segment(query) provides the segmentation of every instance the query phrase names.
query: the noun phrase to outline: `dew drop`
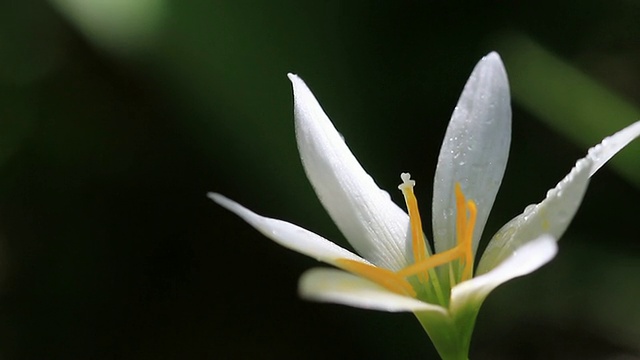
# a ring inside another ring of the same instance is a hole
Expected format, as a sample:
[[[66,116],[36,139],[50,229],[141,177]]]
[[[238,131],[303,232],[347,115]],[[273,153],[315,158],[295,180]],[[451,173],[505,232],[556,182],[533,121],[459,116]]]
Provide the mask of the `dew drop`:
[[[548,198],[555,197],[557,192],[558,191],[554,188],[552,189],[551,189],[547,192],[546,197]]]
[[[524,210],[523,214],[526,215],[530,215],[536,207],[536,205],[534,204],[529,204]]]

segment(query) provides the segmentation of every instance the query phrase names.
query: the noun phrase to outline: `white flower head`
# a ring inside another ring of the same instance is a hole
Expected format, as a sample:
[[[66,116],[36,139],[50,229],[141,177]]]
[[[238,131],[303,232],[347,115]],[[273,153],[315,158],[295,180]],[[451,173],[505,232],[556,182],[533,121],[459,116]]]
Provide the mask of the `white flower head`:
[[[299,290],[303,298],[391,312],[408,311],[415,313],[442,357],[448,359],[466,358],[477,313],[488,293],[506,281],[533,272],[553,258],[557,252],[557,241],[564,232],[577,211],[587,187],[590,176],[621,149],[640,134],[640,122],[636,122],[592,148],[539,204],[529,206],[494,235],[476,267],[476,250],[505,171],[511,138],[511,114],[509,88],[506,72],[498,53],[490,53],[477,64],[466,84],[451,118],[440,153],[433,186],[432,219],[435,253],[431,249],[423,231],[417,201],[413,191],[415,184],[408,173],[401,174],[400,189],[405,197],[407,212],[398,207],[363,169],[304,82],[297,75],[289,74],[294,93],[296,136],[301,159],[308,178],[326,210],[357,253],[353,253],[314,233],[287,222],[258,215],[220,194],[210,193],[209,197],[222,206],[235,213],[265,235],[281,245],[332,265],[339,269],[318,268],[307,271],[300,279]]]

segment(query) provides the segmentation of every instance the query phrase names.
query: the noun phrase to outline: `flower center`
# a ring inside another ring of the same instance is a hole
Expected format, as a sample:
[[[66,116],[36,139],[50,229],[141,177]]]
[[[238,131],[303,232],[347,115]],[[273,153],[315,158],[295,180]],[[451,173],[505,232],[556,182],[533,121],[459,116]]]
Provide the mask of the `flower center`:
[[[472,277],[473,269],[473,258],[472,241],[477,213],[477,209],[474,201],[466,199],[459,183],[455,183],[456,209],[456,246],[443,252],[425,258],[423,253],[416,249],[426,249],[421,222],[417,206],[417,202],[413,190],[416,181],[410,180],[410,174],[404,172],[401,176],[403,182],[398,188],[403,192],[409,213],[412,232],[412,243],[414,251],[414,263],[396,273],[404,277],[422,274],[427,275],[426,271],[458,259],[462,268],[461,278],[457,282],[465,281]]]
[[[410,179],[410,173],[404,173],[400,175],[403,182],[397,187],[403,192],[410,220],[413,257],[413,264],[406,267],[396,272],[348,259],[338,259],[337,264],[346,270],[375,282],[393,292],[414,297],[418,295],[408,279],[415,276],[419,284],[425,285],[428,281],[430,274],[435,268],[450,263],[449,274],[451,287],[460,282],[470,279],[473,275],[473,250],[472,241],[477,213],[477,209],[474,201],[466,199],[459,183],[455,183],[456,211],[456,246],[443,252],[431,255],[428,254],[416,198],[413,189],[416,181]],[[457,259],[457,264],[452,263]]]

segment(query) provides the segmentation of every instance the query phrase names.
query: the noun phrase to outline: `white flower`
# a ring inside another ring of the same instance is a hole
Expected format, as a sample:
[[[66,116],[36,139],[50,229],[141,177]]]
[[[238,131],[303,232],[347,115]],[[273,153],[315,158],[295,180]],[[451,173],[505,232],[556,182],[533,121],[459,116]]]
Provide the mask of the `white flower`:
[[[605,140],[590,151],[548,195],[541,203],[527,207],[522,214],[510,221],[492,238],[474,271],[476,249],[502,179],[507,161],[511,135],[511,114],[509,88],[506,72],[498,54],[490,53],[478,63],[467,82],[450,121],[440,153],[434,181],[433,220],[435,255],[431,250],[423,233],[416,199],[413,192],[414,182],[407,173],[401,175],[402,183],[399,187],[405,197],[408,214],[395,204],[363,169],[304,82],[295,75],[289,74],[294,89],[296,135],[301,159],[309,180],[330,216],[359,255],[347,250],[320,236],[290,223],[258,215],[220,194],[209,193],[213,200],[242,218],[266,236],[286,247],[341,269],[318,268],[307,271],[300,279],[299,290],[303,298],[391,312],[406,311],[414,312],[444,359],[467,359],[472,332],[479,307],[490,291],[506,281],[532,272],[552,259],[558,250],[556,242],[565,231],[580,205],[591,175],[616,153],[640,134],[640,122],[635,123]]]

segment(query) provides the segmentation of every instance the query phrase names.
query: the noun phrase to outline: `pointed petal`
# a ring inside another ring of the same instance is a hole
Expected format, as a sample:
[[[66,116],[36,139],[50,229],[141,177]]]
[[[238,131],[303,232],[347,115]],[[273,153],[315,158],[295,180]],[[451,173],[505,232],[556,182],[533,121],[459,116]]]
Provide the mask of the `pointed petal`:
[[[439,306],[423,302],[413,298],[394,293],[370,281],[343,271],[334,269],[316,268],[305,272],[299,280],[299,292],[301,297],[310,300],[341,304],[361,308],[391,312],[418,311],[434,311],[439,313],[446,314],[446,310]]]
[[[410,243],[407,239],[409,224],[408,215],[391,200],[388,193],[380,189],[358,162],[305,83],[297,75],[289,74],[294,90],[296,135],[301,159],[308,177],[324,207],[343,234],[357,252],[376,265],[397,271],[410,262]]]
[[[599,144],[589,150],[588,154],[588,158],[593,161],[592,168],[589,175],[590,177],[602,166],[619,151],[640,135],[640,121],[639,121],[632,124],[612,135],[606,138]]]
[[[217,193],[209,193],[207,196],[217,203],[240,217],[264,235],[279,244],[285,247],[321,261],[338,266],[335,260],[340,259],[349,259],[366,263],[369,263],[357,255],[314,233],[290,223],[284,221],[261,216],[251,211],[239,204]]]
[[[631,141],[640,136],[640,121],[606,138],[599,144],[589,149],[587,156],[579,161],[569,174],[553,189],[548,192],[546,199],[539,204],[527,207],[523,213],[512,220],[496,233],[489,243],[478,265],[477,273],[481,275],[497,265],[515,249],[544,233],[549,233],[557,239],[561,237],[573,218],[581,202],[588,185],[589,178],[611,158]]]
[[[531,273],[550,261],[556,255],[558,248],[555,238],[549,235],[544,235],[531,241],[514,251],[509,257],[492,270],[485,274],[481,275],[457,285],[452,289],[450,309],[453,314],[461,312],[467,307],[477,308],[491,291],[500,285],[514,278],[522,276]]]
[[[508,79],[502,61],[497,53],[490,53],[477,64],[464,88],[447,129],[438,160],[434,183],[433,212],[434,239],[436,252],[442,252],[455,246],[455,230],[456,213],[454,193],[454,184],[459,182],[466,197],[476,203],[478,211],[473,240],[474,253],[503,177],[507,161],[511,135],[511,112]]]
[[[589,173],[593,164],[587,157],[579,160],[569,174],[552,189],[548,191],[545,199],[538,204],[528,206],[523,213],[511,220],[496,233],[487,246],[478,265],[477,274],[483,274],[488,272],[525,244],[539,237],[544,234],[548,234],[558,240],[568,227],[579,207],[589,182]]]

